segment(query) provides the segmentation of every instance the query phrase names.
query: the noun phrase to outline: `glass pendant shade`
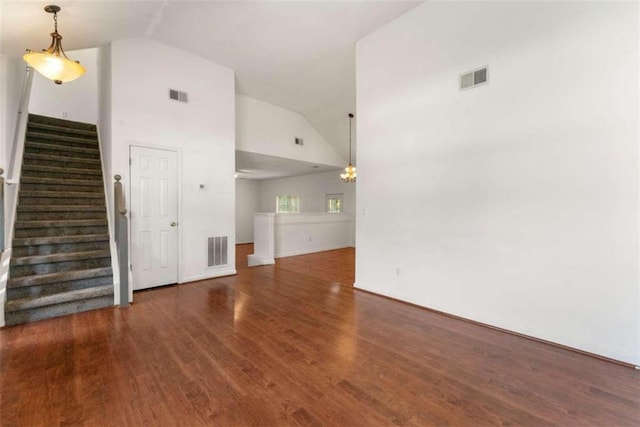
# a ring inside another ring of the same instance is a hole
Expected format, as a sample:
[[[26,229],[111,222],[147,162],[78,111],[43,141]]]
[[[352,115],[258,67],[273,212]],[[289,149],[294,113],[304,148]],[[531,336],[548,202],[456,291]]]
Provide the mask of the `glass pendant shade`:
[[[84,67],[77,61],[73,61],[66,57],[61,44],[62,37],[57,31],[57,12],[61,9],[56,6],[46,6],[45,11],[54,14],[55,30],[51,34],[52,40],[49,48],[40,52],[27,51],[23,58],[30,66],[43,75],[57,84],[74,80],[83,75],[86,71]]]

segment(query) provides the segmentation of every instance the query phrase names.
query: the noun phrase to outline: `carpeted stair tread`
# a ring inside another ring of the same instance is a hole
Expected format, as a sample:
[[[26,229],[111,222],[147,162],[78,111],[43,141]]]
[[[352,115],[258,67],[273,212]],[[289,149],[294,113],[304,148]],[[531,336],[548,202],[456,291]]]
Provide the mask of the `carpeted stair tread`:
[[[110,275],[92,278],[50,283],[39,285],[21,287],[7,288],[7,300],[30,297],[38,297],[57,293],[70,291],[98,286],[113,285],[113,276]]]
[[[28,141],[25,143],[25,147],[30,150],[34,150],[36,153],[38,150],[53,151],[59,151],[63,152],[70,153],[70,155],[81,154],[90,154],[95,156],[99,156],[99,148],[88,148],[75,146],[61,145],[41,143],[37,142],[32,142]]]
[[[12,288],[38,285],[75,280],[106,276],[112,275],[112,267],[101,267],[97,268],[60,272],[28,276],[24,276],[13,278],[9,278],[7,282],[7,288]]]
[[[70,220],[93,219],[104,219],[106,212],[106,207],[104,204],[100,205],[51,205],[53,204],[44,205],[28,204],[18,208],[17,215],[17,221],[24,221],[53,220]]]
[[[82,192],[60,191],[30,191],[20,191],[20,197],[23,198],[29,197],[54,198],[71,198],[104,199],[104,193],[88,192]]]
[[[97,139],[97,132],[88,130],[77,129],[49,124],[31,122],[27,125],[29,130],[36,129],[40,131],[40,133],[51,133],[55,134],[64,133],[68,133],[82,136],[87,137],[93,139]]]
[[[87,159],[83,158],[66,156],[62,156],[47,154],[27,152],[24,155],[25,163],[29,160],[37,160],[53,162],[79,163],[83,163],[92,166],[101,166],[101,159]]]
[[[103,184],[101,179],[71,179],[59,178],[37,177],[23,177],[21,180],[21,185],[26,184],[56,184],[74,186],[74,185],[89,186],[94,186],[103,189]]]
[[[101,297],[86,299],[76,300],[64,303],[18,311],[5,313],[5,321],[7,326],[15,325],[43,320],[61,316],[93,310],[113,307],[113,295],[109,295]]]
[[[96,126],[92,124],[81,122],[38,115],[36,114],[29,114],[29,123],[38,123],[45,124],[62,127],[84,130],[96,132]]]
[[[87,145],[97,147],[98,145],[96,138],[92,138],[77,136],[72,136],[56,134],[28,131],[26,134],[25,142],[37,142],[33,140],[41,140],[57,142],[67,142],[71,143]]]
[[[104,194],[104,190],[103,187],[93,186],[75,185],[71,186],[66,184],[43,184],[39,183],[35,184],[27,183],[21,184],[21,190],[28,191],[42,191],[63,192],[67,192],[71,191],[76,192],[97,193]]]
[[[106,296],[113,295],[113,286],[109,285],[93,287],[37,297],[29,297],[16,299],[7,301],[5,308],[5,312],[13,312],[40,307],[65,303],[73,301],[96,298]]]
[[[108,222],[106,219],[83,219],[79,220],[55,220],[17,221],[15,223],[15,229],[46,228],[60,228],[77,227],[100,226],[106,226]]]
[[[69,176],[70,174],[83,175],[89,175],[98,177],[102,177],[102,171],[99,169],[75,168],[54,166],[31,164],[24,164],[22,168],[23,176],[29,176],[28,172],[45,172],[50,173],[56,175]],[[23,173],[27,171],[27,174]]]
[[[93,251],[89,251],[66,253],[59,253],[47,255],[16,257],[12,257],[11,262],[11,266],[23,265],[27,265],[62,262],[68,261],[110,257],[110,250],[95,250]]]
[[[40,205],[23,204],[19,205],[17,209],[18,213],[35,212],[70,212],[83,211],[106,212],[106,205],[65,205],[61,204],[57,205]]]
[[[71,243],[87,242],[108,241],[110,236],[107,234],[85,234],[83,235],[53,236],[49,237],[38,237],[14,238],[12,246],[15,247],[33,245],[66,244]]]

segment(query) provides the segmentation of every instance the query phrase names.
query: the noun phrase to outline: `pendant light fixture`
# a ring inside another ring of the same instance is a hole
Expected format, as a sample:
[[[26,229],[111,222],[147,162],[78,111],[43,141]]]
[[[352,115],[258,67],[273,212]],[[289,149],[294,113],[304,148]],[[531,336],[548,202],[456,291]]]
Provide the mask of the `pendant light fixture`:
[[[30,66],[46,77],[58,84],[71,81],[76,79],[84,74],[86,70],[78,61],[70,60],[65,54],[61,43],[62,37],[57,30],[57,13],[62,9],[56,5],[48,5],[43,9],[48,13],[52,13],[54,22],[54,31],[51,35],[52,39],[51,44],[47,50],[43,49],[42,52],[34,52],[28,49],[23,58]]]
[[[351,158],[352,133],[352,118],[355,116],[351,113],[348,114],[349,120],[349,165],[345,168],[345,172],[340,175],[342,181],[347,183],[356,181],[356,168],[352,165]]]

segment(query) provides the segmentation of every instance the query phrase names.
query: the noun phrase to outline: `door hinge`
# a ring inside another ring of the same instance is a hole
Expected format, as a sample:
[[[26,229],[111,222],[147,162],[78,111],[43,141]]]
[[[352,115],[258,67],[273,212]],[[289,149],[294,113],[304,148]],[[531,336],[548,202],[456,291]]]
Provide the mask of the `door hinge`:
[[[129,159],[129,165],[133,164],[132,163],[132,159],[130,157]]]

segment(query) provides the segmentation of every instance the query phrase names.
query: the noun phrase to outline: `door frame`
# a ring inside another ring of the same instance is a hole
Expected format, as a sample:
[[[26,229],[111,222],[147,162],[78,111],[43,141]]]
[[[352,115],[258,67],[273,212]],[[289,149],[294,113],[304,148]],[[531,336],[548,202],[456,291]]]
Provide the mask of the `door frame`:
[[[128,208],[131,208],[131,174],[132,160],[131,153],[132,147],[169,151],[175,152],[177,157],[177,217],[178,226],[177,229],[177,284],[183,283],[182,263],[183,245],[183,234],[181,231],[183,214],[182,207],[182,149],[178,147],[154,144],[150,144],[139,142],[131,142],[128,146],[127,154],[128,158],[128,166],[129,184],[127,189],[129,197],[127,203]],[[132,261],[132,241],[131,212],[129,218],[129,264],[128,268],[129,272],[129,284],[130,300],[133,301],[133,276],[131,267]]]

